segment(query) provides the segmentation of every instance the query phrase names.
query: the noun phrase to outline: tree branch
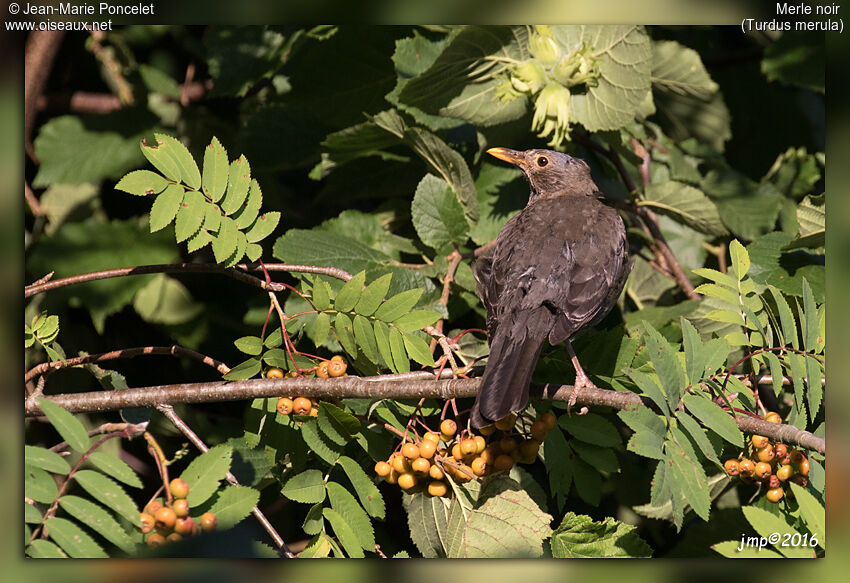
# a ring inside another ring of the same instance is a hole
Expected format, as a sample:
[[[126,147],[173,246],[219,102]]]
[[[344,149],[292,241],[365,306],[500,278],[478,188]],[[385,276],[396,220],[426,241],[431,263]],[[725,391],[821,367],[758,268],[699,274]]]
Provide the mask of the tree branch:
[[[56,55],[61,45],[64,35],[63,31],[41,31],[35,30],[28,35],[25,53],[24,104],[24,141],[27,152],[31,159],[37,161],[32,144],[31,138],[35,123],[37,111],[36,104],[39,97],[42,93],[53,64]]]
[[[219,402],[298,395],[328,399],[354,397],[379,399],[462,398],[476,396],[481,379],[450,379],[437,381],[412,379],[406,375],[383,375],[379,377],[362,377],[350,376],[326,379],[310,378],[260,379],[231,382],[216,382],[166,385],[117,391],[64,394],[46,397],[73,413],[114,410],[131,407],[154,407],[179,403]],[[748,433],[754,432],[788,443],[794,443],[825,454],[825,440],[791,426],[771,423],[751,417],[736,415],[735,420],[739,428]],[[655,407],[650,400],[630,392],[584,387],[575,391],[577,405],[602,406],[624,409],[637,406]],[[572,385],[532,384],[531,398],[569,401],[574,389]],[[35,399],[26,399],[25,416],[36,416],[42,413]],[[451,371],[444,371],[445,376],[451,376]]]

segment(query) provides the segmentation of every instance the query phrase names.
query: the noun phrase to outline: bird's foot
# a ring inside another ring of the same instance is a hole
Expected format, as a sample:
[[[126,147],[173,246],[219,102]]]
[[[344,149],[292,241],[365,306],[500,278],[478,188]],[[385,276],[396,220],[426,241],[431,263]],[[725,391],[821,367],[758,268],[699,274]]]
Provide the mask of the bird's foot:
[[[571,390],[567,408],[568,415],[571,415],[571,409],[575,404],[580,390],[586,388],[597,388],[595,384],[588,377],[581,368],[579,368],[576,377],[572,390]],[[578,414],[583,415],[589,411],[585,405],[580,410]]]

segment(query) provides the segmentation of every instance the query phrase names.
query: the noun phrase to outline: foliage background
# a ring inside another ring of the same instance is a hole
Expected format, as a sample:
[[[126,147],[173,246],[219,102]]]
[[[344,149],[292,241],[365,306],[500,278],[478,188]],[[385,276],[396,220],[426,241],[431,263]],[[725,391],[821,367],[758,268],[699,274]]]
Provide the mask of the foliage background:
[[[728,144],[727,157],[742,161],[738,167],[754,179],[758,179],[774,156],[773,152],[782,150],[784,145],[799,145],[805,142],[814,150],[822,139],[803,128],[795,126],[795,120],[801,120],[799,104],[792,100],[754,104],[749,97],[757,90],[751,88],[724,92],[733,112],[739,105],[742,111],[755,105],[758,109],[759,114],[733,116],[733,140]],[[350,206],[347,202],[338,200],[317,203],[315,197],[311,197],[312,204],[306,205],[301,197],[296,201],[294,196],[285,192],[272,208],[286,209],[284,222],[287,227],[302,225],[306,226],[335,215],[337,211]],[[164,368],[154,372],[142,363],[130,363],[124,371],[141,385],[172,381],[179,375],[184,374],[195,379],[203,377],[203,370],[181,370],[183,365],[163,360]],[[227,360],[230,339],[236,335],[231,331],[241,323],[235,321],[238,314],[233,314],[233,318],[215,323],[213,329],[207,330],[206,351],[221,355]],[[217,304],[215,311],[234,302],[244,301],[245,295],[244,290],[232,288],[225,282],[220,286],[216,285],[215,293],[205,298],[202,284],[196,287],[187,278],[186,283],[196,298],[201,300],[208,299]],[[138,322],[132,313],[120,313],[115,317],[106,321],[104,348],[125,344],[121,336],[120,330],[134,327]],[[311,189],[315,192],[318,186],[304,178],[305,165],[295,169],[285,169],[279,173],[275,167],[279,161],[269,161],[269,167],[278,177],[263,181],[264,185],[276,180],[297,184],[299,193]],[[250,160],[273,151],[287,165],[302,152],[304,142],[299,140],[300,148],[294,148],[279,136],[268,136],[265,148]],[[127,207],[126,197],[119,203],[106,182],[102,191],[103,211],[114,217],[129,217],[140,210]],[[223,118],[235,126],[232,107],[230,111],[214,112],[201,127],[215,126]],[[82,339],[80,344],[90,351],[97,350],[98,339],[68,331],[69,336]],[[754,79],[760,77],[752,71],[747,71],[738,77],[730,74],[725,86],[739,86],[740,79]],[[77,59],[84,60],[85,54],[78,48],[62,56],[71,62]],[[81,330],[89,325],[86,314],[80,310],[76,315]],[[92,88],[99,89],[96,72],[89,70],[90,77],[94,82]],[[162,330],[149,331],[153,344]],[[714,77],[724,88],[723,73]],[[772,148],[758,148],[754,144],[770,143]],[[249,124],[236,132],[249,132],[252,128]],[[735,104],[735,97],[745,100],[743,104]],[[687,32],[688,42],[693,42],[693,35]],[[74,75],[75,82],[86,77]],[[784,133],[790,133],[778,137],[774,132]],[[83,379],[69,379],[70,384]],[[320,124],[326,120],[311,120]],[[131,134],[132,130],[126,129],[124,134]],[[744,123],[753,123],[749,128]],[[208,111],[198,115],[209,115]],[[735,128],[736,123],[743,124]],[[218,338],[221,342],[215,345]]]

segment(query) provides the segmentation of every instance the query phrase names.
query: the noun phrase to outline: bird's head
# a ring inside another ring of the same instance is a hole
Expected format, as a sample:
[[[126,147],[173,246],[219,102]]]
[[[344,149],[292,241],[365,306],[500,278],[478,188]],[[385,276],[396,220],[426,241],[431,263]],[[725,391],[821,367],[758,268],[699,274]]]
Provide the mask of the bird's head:
[[[546,198],[567,195],[591,195],[598,191],[591,177],[589,166],[583,160],[558,152],[542,149],[534,149],[523,151],[518,151],[506,148],[498,147],[489,149],[488,153],[498,158],[516,165],[523,172],[531,187],[529,203],[539,198]]]

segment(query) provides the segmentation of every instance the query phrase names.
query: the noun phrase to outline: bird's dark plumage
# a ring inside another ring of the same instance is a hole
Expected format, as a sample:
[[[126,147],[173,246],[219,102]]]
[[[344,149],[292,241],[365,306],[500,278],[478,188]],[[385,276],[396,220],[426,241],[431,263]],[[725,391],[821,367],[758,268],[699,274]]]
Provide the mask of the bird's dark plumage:
[[[616,211],[597,200],[598,190],[584,161],[561,153],[545,150],[516,151],[504,148],[492,148],[488,153],[519,166],[532,188],[527,206],[509,221],[502,230],[491,253],[478,259],[473,267],[479,296],[487,310],[490,355],[480,389],[471,413],[472,426],[482,427],[525,407],[532,374],[545,340],[552,344],[567,341],[580,330],[603,318],[617,301],[630,270],[624,224]],[[577,377],[587,378],[577,365]]]

